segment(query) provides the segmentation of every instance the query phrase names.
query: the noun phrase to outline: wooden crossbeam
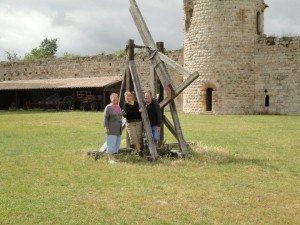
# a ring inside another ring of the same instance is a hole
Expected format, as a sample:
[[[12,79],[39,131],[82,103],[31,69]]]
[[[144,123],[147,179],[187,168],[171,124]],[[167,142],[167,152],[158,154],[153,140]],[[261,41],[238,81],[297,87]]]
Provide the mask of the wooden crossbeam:
[[[159,103],[160,107],[163,108],[168,104],[170,103],[170,101],[177,97],[179,94],[195,80],[199,77],[199,76],[198,72],[195,72],[186,79],[175,89],[174,94],[171,99],[167,96],[164,100]]]
[[[161,82],[165,90],[168,97],[171,98],[174,96],[174,86],[167,69],[165,65],[161,59],[160,58],[158,54],[152,54],[154,55],[150,58],[152,66],[154,67],[155,71]]]
[[[126,81],[126,71],[125,71],[122,77],[122,81],[121,86],[119,93],[119,99],[118,103],[120,106],[120,101],[122,93],[124,92],[124,88]]]
[[[158,156],[157,151],[152,132],[148,116],[146,108],[144,102],[144,100],[140,83],[136,67],[135,62],[132,60],[129,61],[129,66],[131,74],[133,81],[134,87],[139,105],[142,110],[142,118],[144,126],[144,127],[148,141],[149,149],[153,160],[156,160]]]
[[[171,100],[170,104],[170,109],[174,124],[177,135],[177,138],[179,142],[180,149],[183,154],[186,154],[187,152],[187,147],[183,137],[183,135],[177,112],[177,111],[174,100]]]
[[[169,119],[165,116],[163,118],[163,122],[165,125],[169,130],[174,137],[178,140],[177,134],[175,128]]]
[[[168,65],[177,71],[184,76],[187,77],[191,76],[192,74],[183,67],[173,60],[168,57],[164,54],[160,52],[156,53],[159,55],[160,59],[166,63]]]

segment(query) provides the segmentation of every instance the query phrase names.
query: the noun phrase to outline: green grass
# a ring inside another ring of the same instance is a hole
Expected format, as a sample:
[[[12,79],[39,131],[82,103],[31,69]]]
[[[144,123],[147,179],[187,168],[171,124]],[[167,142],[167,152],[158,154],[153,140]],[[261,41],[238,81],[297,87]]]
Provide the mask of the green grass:
[[[241,224],[297,224],[300,220],[299,178],[300,150],[300,116],[261,115],[249,116],[238,115],[230,116],[215,116],[179,114],[185,140],[196,142],[184,159],[175,159],[163,158],[156,162],[148,162],[131,155],[123,155],[117,156],[120,162],[116,165],[109,165],[105,157],[96,160],[87,156],[87,152],[98,150],[104,141],[102,118],[103,113],[87,112],[16,112],[0,111],[0,224],[129,224],[222,224],[226,225]],[[167,144],[175,141],[166,131]]]

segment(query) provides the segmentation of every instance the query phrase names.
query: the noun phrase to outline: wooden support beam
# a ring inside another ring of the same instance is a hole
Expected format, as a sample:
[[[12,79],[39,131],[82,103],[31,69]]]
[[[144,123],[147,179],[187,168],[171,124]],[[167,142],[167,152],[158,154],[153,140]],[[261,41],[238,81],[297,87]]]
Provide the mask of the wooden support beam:
[[[157,53],[162,61],[177,71],[184,76],[187,77],[191,76],[192,74],[183,67],[176,62],[165,55],[163,53],[159,52]]]
[[[171,99],[172,96],[174,91],[173,90],[174,88],[171,80],[170,79],[166,68],[159,57],[155,52],[157,49],[156,45],[146,24],[137,5],[135,0],[130,0],[131,5],[129,9],[131,13],[137,28],[144,43],[144,44],[150,48],[148,51],[150,53],[148,54],[153,53],[151,57],[151,61],[164,88],[167,94]]]
[[[198,72],[194,72],[193,74],[186,79],[175,89],[174,94],[172,98],[166,97],[163,101],[162,100],[159,104],[161,108],[163,108],[168,104],[169,104],[171,100],[172,100],[176,97],[187,87],[195,80],[199,77],[199,76]]]
[[[165,125],[169,130],[174,137],[178,140],[177,134],[175,128],[169,119],[165,116],[163,118],[163,122]]]
[[[126,71],[126,91],[128,91],[132,92],[134,90],[133,83],[130,73],[129,67],[129,63],[127,63],[131,60],[134,60],[134,51],[135,45],[134,40],[129,39],[127,42],[126,47],[127,60]]]
[[[170,108],[174,124],[177,135],[177,138],[179,142],[180,149],[183,155],[187,153],[187,147],[183,137],[183,135],[177,112],[177,111],[174,100],[172,100],[169,105],[170,105]]]
[[[165,90],[168,97],[171,98],[174,96],[174,86],[169,74],[165,65],[161,59],[159,57],[157,53],[157,51],[154,51],[150,59],[153,66],[159,79]]]
[[[130,60],[134,60],[135,45],[134,40],[130,39],[128,41],[127,39],[126,48],[127,59],[126,62],[126,91],[132,92],[134,90],[134,86],[130,71],[129,66],[129,62]],[[129,134],[126,129],[126,147],[129,148],[131,147],[130,139]],[[119,96],[120,100],[122,98],[123,100],[123,92],[122,95]],[[124,101],[125,103],[125,98]],[[120,106],[122,107],[121,104]]]
[[[157,100],[159,104],[164,98],[164,89],[162,84],[160,80],[158,79],[157,78],[157,74],[155,77],[155,82],[159,96]],[[163,125],[163,123],[160,130],[160,146],[163,142],[164,144],[165,133],[165,129]],[[164,52],[164,42],[157,42],[156,45],[159,52]],[[161,114],[164,118],[164,108],[161,108]]]
[[[155,70],[151,64],[150,68],[150,72],[149,76],[150,80],[149,78],[150,89],[154,97],[156,98],[157,91],[157,87],[156,83],[157,77],[155,73]]]
[[[130,8],[129,9],[131,13],[137,28],[143,41],[145,45],[149,47],[153,50],[156,50],[156,46],[154,41],[144,20],[139,9],[135,0],[129,0],[131,4]]]
[[[119,99],[118,103],[120,106],[120,100],[121,98],[120,95],[121,97],[124,91],[124,87],[126,82],[126,71],[125,71],[122,77],[122,81],[119,93]]]
[[[129,61],[129,66],[134,85],[135,90],[136,94],[137,100],[141,109],[142,109],[142,118],[144,126],[144,127],[148,141],[149,147],[150,152],[153,160],[156,160],[158,156],[157,151],[152,132],[148,116],[146,108],[144,102],[144,100],[142,92],[138,75],[135,63],[132,59],[132,61]]]

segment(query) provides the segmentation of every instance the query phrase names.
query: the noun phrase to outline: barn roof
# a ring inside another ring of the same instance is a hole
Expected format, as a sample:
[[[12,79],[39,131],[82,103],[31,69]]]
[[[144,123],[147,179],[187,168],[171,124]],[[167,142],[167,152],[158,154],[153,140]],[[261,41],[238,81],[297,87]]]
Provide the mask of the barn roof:
[[[41,89],[54,89],[77,88],[86,88],[103,87],[115,84],[121,81],[122,80],[121,76],[108,76],[104,77],[98,77],[80,78],[76,78],[54,79],[50,79],[28,80],[22,80],[8,81],[4,81],[0,82],[0,90],[18,90]]]

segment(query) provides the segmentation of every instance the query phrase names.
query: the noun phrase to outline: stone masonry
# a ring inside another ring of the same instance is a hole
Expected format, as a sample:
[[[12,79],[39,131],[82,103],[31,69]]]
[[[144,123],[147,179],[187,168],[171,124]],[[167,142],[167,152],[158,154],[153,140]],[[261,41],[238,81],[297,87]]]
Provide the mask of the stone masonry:
[[[190,113],[241,114],[269,113],[278,114],[300,115],[300,73],[299,69],[300,57],[300,37],[276,38],[266,37],[263,33],[263,14],[267,6],[262,0],[184,0],[184,22],[185,26],[184,43],[184,66],[190,71],[199,71],[200,77],[184,92],[183,101],[183,111]]]
[[[96,77],[117,76],[121,76],[125,73],[126,65],[126,56],[100,55],[97,56],[69,58],[56,58],[30,61],[10,62],[0,62],[0,81],[27,80],[46,79],[69,78]],[[146,54],[142,53],[140,54],[136,54],[135,61],[143,89],[143,91],[150,89],[150,82],[149,78],[150,72],[150,62]],[[178,50],[176,51],[168,51],[166,54],[179,64],[183,65],[182,50]],[[176,87],[184,80],[179,74],[171,68],[167,68]],[[175,99],[179,110],[182,111],[182,94]]]

